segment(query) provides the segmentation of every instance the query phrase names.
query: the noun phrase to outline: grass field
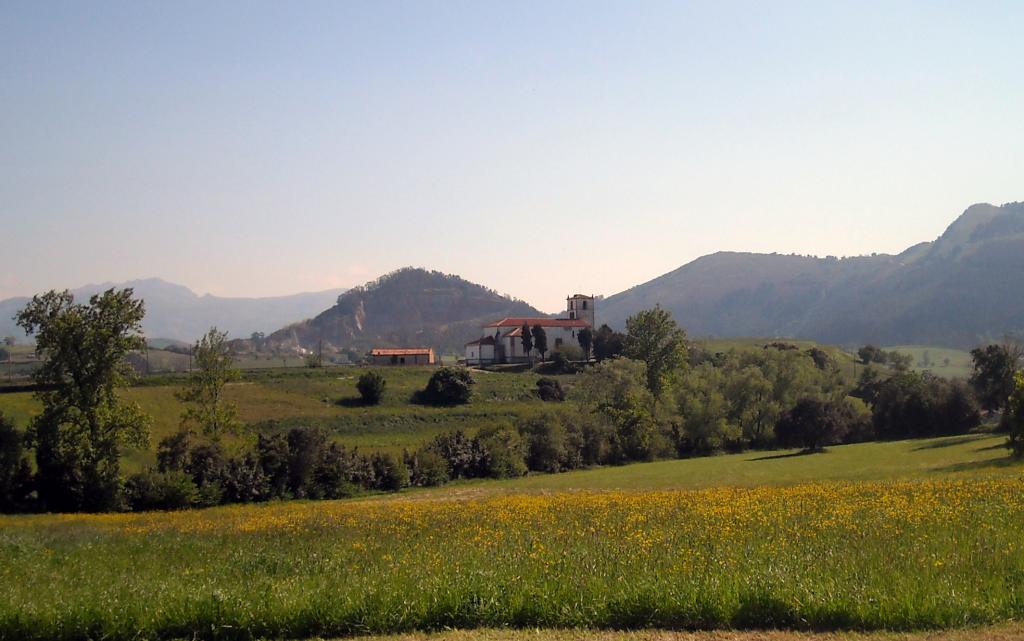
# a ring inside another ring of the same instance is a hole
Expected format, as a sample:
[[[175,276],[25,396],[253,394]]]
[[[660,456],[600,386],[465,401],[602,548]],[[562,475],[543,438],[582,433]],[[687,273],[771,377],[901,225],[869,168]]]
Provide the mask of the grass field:
[[[921,629],[1000,623],[1024,616],[1024,558],[1020,533],[1024,527],[1024,479],[866,483],[646,492],[569,492],[456,499],[425,494],[360,500],[225,507],[193,512],[105,515],[0,517],[0,542],[6,562],[0,567],[0,636],[5,638],[68,639],[307,637],[476,627],[717,628]]]
[[[466,406],[447,408],[424,407],[410,402],[413,392],[424,387],[433,370],[429,368],[380,368],[388,383],[382,405],[370,408],[359,405],[355,382],[365,367],[246,370],[241,381],[228,385],[226,397],[238,405],[241,418],[249,427],[248,439],[257,431],[273,431],[300,425],[322,426],[337,440],[363,449],[399,451],[403,448],[414,448],[443,432],[461,428],[472,433],[487,425],[514,422],[517,418],[553,408],[538,399],[535,395],[537,375],[533,373],[477,373],[473,402]],[[183,406],[175,396],[183,381],[181,374],[142,378],[140,385],[123,390],[124,398],[138,403],[153,420],[150,449],[125,453],[126,470],[133,471],[153,462],[155,445],[163,437],[178,429]],[[23,429],[40,407],[29,392],[0,394],[0,410]],[[561,377],[568,386],[572,377]]]
[[[1024,625],[1020,624],[1005,625],[937,631],[917,632],[855,632],[849,631],[815,632],[767,630],[751,631],[674,631],[666,630],[598,631],[574,629],[552,629],[520,630],[498,629],[458,630],[435,633],[415,633],[398,635],[357,637],[355,641],[1019,641],[1024,638]]]
[[[749,487],[763,485],[787,485],[820,481],[878,481],[892,479],[932,479],[938,477],[1014,477],[1024,475],[1024,464],[1010,459],[1004,435],[979,434],[935,439],[868,443],[830,447],[823,453],[805,454],[795,450],[745,453],[583,470],[551,475],[534,475],[512,480],[463,482],[461,486],[485,488],[489,491],[542,492],[546,491],[694,489],[721,486]]]

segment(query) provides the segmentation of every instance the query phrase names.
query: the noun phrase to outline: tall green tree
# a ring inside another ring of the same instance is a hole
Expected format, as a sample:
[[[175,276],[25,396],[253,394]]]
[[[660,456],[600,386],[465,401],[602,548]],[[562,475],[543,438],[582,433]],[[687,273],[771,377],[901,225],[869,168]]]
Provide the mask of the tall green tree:
[[[607,324],[603,324],[594,334],[593,339],[593,350],[595,359],[599,362],[609,358],[613,358],[622,354],[625,337],[622,333],[612,330]]]
[[[176,396],[187,405],[182,415],[182,428],[190,430],[196,428],[212,440],[218,441],[224,433],[235,433],[240,426],[237,406],[225,398],[224,391],[226,384],[239,378],[240,373],[234,366],[234,359],[227,341],[227,333],[212,327],[194,346],[195,369],[191,372],[184,388]]]
[[[647,370],[647,386],[656,400],[660,397],[672,378],[685,367],[687,356],[685,331],[679,328],[669,312],[658,305],[651,309],[643,310],[628,318],[626,322],[627,330],[624,348],[624,353],[627,357],[645,362]]]
[[[971,351],[973,362],[973,372],[969,380],[976,393],[981,407],[989,412],[1000,410],[1006,405],[1014,387],[1014,378],[1016,370],[1016,360],[1009,349],[1005,345],[991,344],[983,348],[977,348]]]
[[[521,329],[521,334],[520,338],[522,345],[524,355],[529,359],[534,347],[532,331],[528,323],[524,322]]]
[[[534,347],[541,355],[542,362],[544,359],[548,348],[546,332],[541,325],[535,325],[532,329],[533,343]]]
[[[71,292],[50,292],[36,296],[16,317],[18,324],[28,333],[35,335],[37,356],[44,362],[33,377],[42,390],[35,394],[42,405],[42,412],[29,425],[29,439],[35,450],[38,474],[38,494],[46,510],[55,511],[104,511],[118,508],[121,488],[120,459],[124,447],[142,447],[147,443],[150,420],[136,404],[123,401],[116,392],[132,375],[126,359],[129,352],[145,348],[140,326],[144,311],[143,301],[134,299],[132,288],[111,289],[90,298],[88,304],[76,304]]]
[[[16,429],[13,423],[0,412],[0,512],[15,512],[27,509],[29,502],[28,498],[34,486],[30,464],[24,452],[25,435]]]
[[[594,336],[592,328],[587,327],[580,330],[577,334],[577,339],[584,354],[584,359],[588,361],[590,360]]]
[[[1008,444],[1016,457],[1024,457],[1024,372],[1017,372],[1015,376],[1014,387],[1010,397],[1006,412],[1003,417],[1003,428],[1009,432]]]

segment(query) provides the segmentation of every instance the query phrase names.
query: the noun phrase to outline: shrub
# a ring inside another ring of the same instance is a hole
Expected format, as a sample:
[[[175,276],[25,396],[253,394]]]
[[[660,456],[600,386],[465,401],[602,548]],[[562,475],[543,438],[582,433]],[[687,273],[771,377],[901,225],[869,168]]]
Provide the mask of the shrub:
[[[164,472],[171,471],[183,471],[187,468],[191,434],[188,429],[182,429],[160,440],[157,449],[157,455],[158,471]]]
[[[385,390],[386,382],[382,375],[372,371],[368,371],[361,375],[357,382],[357,389],[361,396],[363,403],[367,405],[378,405],[381,401]]]
[[[528,471],[526,461],[527,447],[518,431],[505,427],[493,427],[482,430],[476,437],[477,449],[481,454],[480,470],[483,475],[492,478],[513,478],[525,475]]]
[[[223,475],[223,470],[226,463],[226,459],[223,447],[218,443],[200,443],[189,450],[187,460],[184,471],[188,472],[197,486],[219,482]]]
[[[173,510],[189,508],[197,504],[200,498],[198,489],[192,478],[186,472],[175,470],[163,472],[151,470],[129,476],[125,486],[125,495],[130,508],[135,511],[152,510]]]
[[[435,371],[429,380],[424,390],[419,393],[417,400],[430,405],[447,406],[468,403],[471,397],[474,381],[468,370],[462,368],[442,367]]]
[[[530,470],[545,472],[559,472],[567,468],[565,464],[568,455],[567,434],[564,426],[557,416],[551,415],[545,415],[539,417],[522,421],[518,426],[520,433],[526,438],[527,444],[526,464]]]
[[[575,362],[582,361],[584,357],[582,349],[577,345],[565,343],[556,347],[552,354],[552,369],[559,373],[574,373],[579,370]]]
[[[286,435],[282,434],[261,434],[257,438],[256,453],[265,478],[267,482],[268,493],[271,498],[284,498],[288,496],[289,478],[289,447]]]
[[[224,474],[221,484],[223,489],[222,501],[226,503],[242,503],[266,500],[270,495],[269,483],[257,458],[250,453],[242,457],[230,459],[225,467]]]
[[[417,487],[430,487],[444,485],[449,479],[447,460],[435,451],[425,449],[419,451],[408,457],[406,464],[409,470],[410,480],[410,485]]]
[[[375,481],[375,488],[386,491],[395,492],[409,484],[409,473],[405,464],[391,453],[384,452],[376,454],[371,458]]]
[[[313,498],[334,499],[350,497],[358,493],[360,486],[366,484],[374,476],[368,461],[354,450],[347,449],[343,446],[332,443],[323,452],[313,471],[310,483],[307,484],[307,492]]]
[[[436,453],[447,462],[447,471],[450,479],[479,477],[483,475],[481,471],[483,456],[477,440],[469,438],[461,429],[438,435],[424,450]]]
[[[297,427],[290,430],[287,437],[288,445],[288,487],[293,496],[297,498],[305,498],[315,469],[320,460],[327,441],[327,434],[321,428]]]
[[[560,402],[565,400],[565,394],[558,380],[550,378],[540,378],[536,383],[538,390],[538,395],[542,401],[549,402]]]

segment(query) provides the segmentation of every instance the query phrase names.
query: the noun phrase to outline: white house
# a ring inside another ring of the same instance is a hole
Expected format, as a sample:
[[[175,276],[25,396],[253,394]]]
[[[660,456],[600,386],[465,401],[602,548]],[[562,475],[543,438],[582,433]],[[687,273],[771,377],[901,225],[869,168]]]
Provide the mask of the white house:
[[[547,338],[547,349],[549,353],[562,344],[578,345],[578,332],[583,329],[594,327],[595,320],[594,297],[576,294],[567,298],[566,317],[554,319],[543,317],[517,317],[505,318],[489,323],[482,328],[481,338],[466,344],[465,349],[466,362],[470,365],[484,365],[505,362],[521,362],[541,356],[535,348],[530,355],[523,352],[522,336],[524,324],[530,328],[537,326],[543,327]]]

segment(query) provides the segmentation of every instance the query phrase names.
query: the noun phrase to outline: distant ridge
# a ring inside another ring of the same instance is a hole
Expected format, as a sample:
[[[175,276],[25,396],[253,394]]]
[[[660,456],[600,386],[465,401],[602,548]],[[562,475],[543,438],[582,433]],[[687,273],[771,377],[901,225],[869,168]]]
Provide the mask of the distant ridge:
[[[599,309],[599,320],[621,328],[627,316],[655,304],[663,305],[693,336],[790,336],[840,344],[929,344],[966,348],[1008,334],[1024,335],[1024,202],[1001,205],[979,204],[969,207],[937,240],[916,245],[895,256],[880,254],[840,259],[789,255],[722,252],[702,257],[662,276],[605,299]]]
[[[143,328],[148,338],[193,342],[213,325],[227,332],[231,338],[247,338],[254,332],[269,332],[288,323],[310,317],[334,302],[345,289],[336,289],[268,298],[238,298],[207,295],[199,296],[187,287],[155,278],[149,278],[124,282],[89,285],[73,290],[76,300],[84,300],[94,294],[113,287],[121,288],[130,287],[145,301],[146,315],[143,321]],[[12,318],[31,299],[24,297],[0,300],[0,335],[24,336],[23,332],[15,324]]]
[[[500,295],[496,292],[455,275],[409,267],[395,271],[361,287],[354,288],[339,296],[334,305],[313,318],[283,328],[268,337],[268,342],[277,347],[314,349],[323,341],[325,348],[343,348],[366,349],[373,347],[433,347],[436,351],[462,353],[465,343],[479,337],[482,325],[495,319],[510,316],[544,316],[541,312],[524,302]]]

